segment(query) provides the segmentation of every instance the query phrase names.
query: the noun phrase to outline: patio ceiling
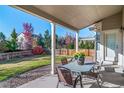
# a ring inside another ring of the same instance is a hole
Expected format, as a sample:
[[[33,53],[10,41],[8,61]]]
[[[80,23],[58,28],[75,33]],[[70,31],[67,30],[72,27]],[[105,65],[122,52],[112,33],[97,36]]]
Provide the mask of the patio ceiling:
[[[52,20],[54,22],[69,28],[73,30],[77,31],[81,29],[91,25],[109,16],[116,14],[116,13],[120,12],[123,6],[119,5],[108,5],[108,6],[106,5],[102,6],[104,5],[99,6],[101,5],[27,5],[29,6],[23,5],[19,5],[15,6],[12,6],[22,10],[35,15],[41,17],[46,18],[44,19]]]

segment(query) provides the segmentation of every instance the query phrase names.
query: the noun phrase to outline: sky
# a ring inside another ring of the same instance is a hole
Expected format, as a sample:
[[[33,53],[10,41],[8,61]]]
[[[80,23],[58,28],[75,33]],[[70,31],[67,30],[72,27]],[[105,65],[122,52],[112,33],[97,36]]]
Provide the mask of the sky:
[[[38,33],[44,34],[45,30],[49,30],[50,32],[50,27],[51,27],[49,22],[45,20],[29,14],[16,9],[9,6],[1,5],[0,6],[0,32],[3,32],[6,37],[9,38],[11,33],[15,27],[17,33],[19,34],[19,33],[23,32],[23,23],[27,23],[25,22],[31,23],[34,29],[34,34],[40,34]],[[62,26],[58,25],[56,27],[56,34],[59,36],[63,36],[67,33],[72,33],[70,34],[75,35],[75,31],[74,33],[72,30]],[[88,28],[86,28],[81,30],[80,29],[79,36],[82,37],[91,37],[95,35],[95,33],[91,31],[90,32]]]

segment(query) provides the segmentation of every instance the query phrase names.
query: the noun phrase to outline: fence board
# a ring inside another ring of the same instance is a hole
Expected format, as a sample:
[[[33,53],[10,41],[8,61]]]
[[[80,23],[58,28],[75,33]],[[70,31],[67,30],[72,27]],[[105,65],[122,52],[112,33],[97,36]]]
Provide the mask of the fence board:
[[[32,52],[32,50],[28,50],[24,51],[21,51],[15,52],[1,53],[0,56],[0,61],[7,60],[18,57],[29,56],[33,55]]]
[[[74,49],[56,49],[56,54],[59,55],[75,55],[73,54],[77,51]],[[83,52],[86,56],[94,56],[95,54],[95,50],[91,49],[79,49],[79,52]]]

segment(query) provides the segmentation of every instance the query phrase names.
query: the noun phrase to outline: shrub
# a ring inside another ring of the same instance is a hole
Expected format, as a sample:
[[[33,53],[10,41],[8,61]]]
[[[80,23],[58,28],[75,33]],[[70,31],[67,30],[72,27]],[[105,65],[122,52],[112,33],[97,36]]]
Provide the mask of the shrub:
[[[85,57],[85,54],[81,52],[76,52],[74,55],[74,57],[75,59]]]
[[[32,53],[36,55],[39,55],[43,53],[44,51],[44,50],[41,46],[37,46],[33,48]]]
[[[51,50],[46,48],[44,48],[44,54],[49,55],[51,55]]]

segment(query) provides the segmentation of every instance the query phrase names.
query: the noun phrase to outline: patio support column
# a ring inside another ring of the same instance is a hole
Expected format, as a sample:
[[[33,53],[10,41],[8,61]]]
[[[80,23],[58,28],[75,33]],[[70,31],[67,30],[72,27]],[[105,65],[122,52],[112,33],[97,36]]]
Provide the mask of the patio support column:
[[[56,40],[55,29],[55,23],[52,22],[50,23],[51,27],[51,74],[53,75],[54,74],[55,64],[55,50],[56,46],[55,48],[56,44]]]
[[[98,35],[97,31],[96,33],[94,45],[94,52],[95,50],[94,60],[96,63],[97,59],[97,44],[98,40],[97,42]]]
[[[79,34],[80,33],[76,32],[76,53],[78,50],[78,44],[79,46],[78,42]]]

